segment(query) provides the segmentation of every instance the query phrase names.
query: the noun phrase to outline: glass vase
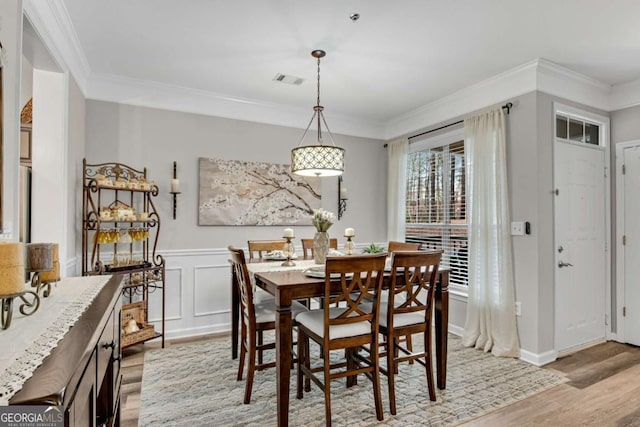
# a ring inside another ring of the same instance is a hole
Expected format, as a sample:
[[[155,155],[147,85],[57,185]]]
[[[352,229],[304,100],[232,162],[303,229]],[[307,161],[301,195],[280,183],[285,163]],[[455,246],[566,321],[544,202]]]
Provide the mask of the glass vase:
[[[347,236],[347,240],[344,245],[344,251],[345,255],[351,255],[355,254],[355,244],[353,241],[351,236]]]
[[[329,236],[327,232],[316,232],[314,236],[313,245],[313,250],[314,262],[317,264],[325,264],[329,248]]]

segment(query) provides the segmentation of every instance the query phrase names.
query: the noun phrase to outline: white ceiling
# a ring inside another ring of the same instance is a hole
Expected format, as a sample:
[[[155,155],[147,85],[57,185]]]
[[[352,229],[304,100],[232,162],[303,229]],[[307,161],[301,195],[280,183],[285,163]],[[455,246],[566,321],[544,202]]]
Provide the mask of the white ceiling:
[[[218,97],[304,108],[311,114],[316,95],[316,63],[309,53],[314,49],[325,49],[328,55],[321,61],[321,100],[327,111],[361,120],[386,122],[476,83],[535,59],[542,58],[612,86],[640,78],[640,0],[325,0],[321,1],[295,0],[63,0],[91,76],[127,78],[197,90]],[[278,72],[306,79],[301,86],[286,85],[272,80]],[[355,23],[348,18],[351,13],[359,13],[362,17]]]

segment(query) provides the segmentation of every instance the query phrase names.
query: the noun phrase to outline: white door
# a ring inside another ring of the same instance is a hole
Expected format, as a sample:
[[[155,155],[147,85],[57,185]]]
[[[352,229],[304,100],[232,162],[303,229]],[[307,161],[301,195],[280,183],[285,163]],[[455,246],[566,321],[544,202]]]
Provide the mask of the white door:
[[[624,257],[624,295],[625,303],[624,330],[625,342],[640,346],[640,213],[640,146],[623,149],[623,161],[624,169],[623,182],[618,184],[624,186],[624,244],[623,249],[624,253],[619,255]]]
[[[556,192],[555,201],[555,339],[556,350],[560,352],[592,342],[602,340],[605,336],[606,267],[605,226],[605,153],[602,147],[560,141],[556,140],[554,154],[554,175]]]

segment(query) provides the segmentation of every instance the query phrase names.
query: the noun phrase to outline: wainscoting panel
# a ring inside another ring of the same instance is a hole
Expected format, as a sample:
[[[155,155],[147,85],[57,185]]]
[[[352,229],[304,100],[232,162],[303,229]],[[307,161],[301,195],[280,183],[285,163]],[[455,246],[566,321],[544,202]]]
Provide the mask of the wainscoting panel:
[[[184,302],[183,295],[184,284],[182,267],[167,267],[165,270],[165,322],[177,320],[181,320],[183,317]],[[149,292],[149,321],[153,323],[159,322],[161,318],[162,308],[161,292],[157,291]]]
[[[165,330],[166,338],[174,338],[230,331],[230,306],[231,302],[230,283],[230,267],[228,263],[228,249],[218,249],[186,250],[161,250],[157,251],[164,257],[166,263],[165,304]],[[160,329],[161,301],[158,295],[150,294],[150,317],[156,326],[156,330]]]
[[[228,312],[230,308],[231,295],[229,286],[224,287],[214,286],[216,280],[225,277],[229,280],[230,274],[230,268],[229,264],[224,264],[220,265],[200,266],[194,268],[194,317],[207,316]]]

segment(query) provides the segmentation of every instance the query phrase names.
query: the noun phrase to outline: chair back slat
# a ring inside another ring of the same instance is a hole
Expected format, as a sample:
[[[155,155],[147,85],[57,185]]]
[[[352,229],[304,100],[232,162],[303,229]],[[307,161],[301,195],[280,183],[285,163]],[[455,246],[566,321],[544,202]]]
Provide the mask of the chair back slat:
[[[229,262],[232,264],[234,277],[238,285],[238,289],[240,297],[241,311],[247,319],[252,319],[255,323],[255,309],[253,297],[253,289],[251,283],[250,276],[247,268],[245,255],[243,250],[229,245],[230,257]]]
[[[249,257],[251,260],[263,258],[269,252],[279,250],[281,251],[284,250],[286,240],[248,240],[248,247]]]
[[[395,252],[393,256],[392,271],[391,282],[388,305],[389,325],[392,325],[392,313],[399,314],[424,311],[426,317],[431,315],[440,260],[443,250],[426,252],[406,251]],[[405,297],[403,303],[396,303],[396,298],[399,294]]]
[[[310,258],[314,256],[313,248],[314,244],[313,243],[314,239],[305,239],[301,239],[303,251],[303,256],[306,258]],[[338,246],[338,238],[329,238],[329,248],[337,250]]]
[[[388,249],[387,249],[389,253],[393,252],[402,251],[416,251],[420,250],[421,243],[410,243],[395,241],[389,241],[388,244]]]
[[[377,316],[380,293],[384,276],[384,270],[386,254],[365,255],[344,257],[327,257],[325,272],[325,302],[324,311],[326,335],[327,337],[330,326],[367,321],[372,321],[377,331]],[[330,308],[334,303],[346,303],[345,312],[331,319]],[[339,276],[340,286],[339,292],[333,294],[330,283],[339,279],[335,276]],[[370,311],[362,309],[362,302],[371,302],[374,308]]]

